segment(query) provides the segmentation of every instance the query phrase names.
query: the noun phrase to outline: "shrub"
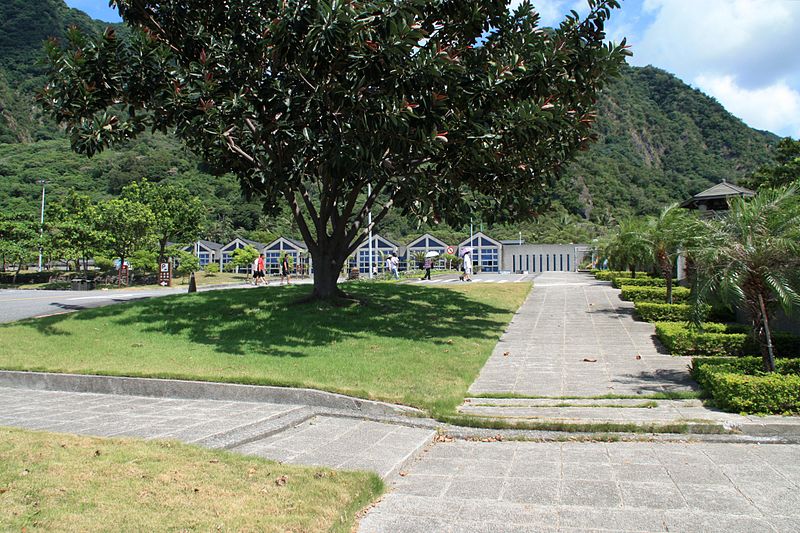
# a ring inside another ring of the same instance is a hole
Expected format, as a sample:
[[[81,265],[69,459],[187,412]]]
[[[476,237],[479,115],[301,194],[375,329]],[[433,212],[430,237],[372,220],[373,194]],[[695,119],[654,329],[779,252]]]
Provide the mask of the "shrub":
[[[658,338],[667,349],[674,355],[684,356],[691,355],[695,356],[699,355],[708,356],[728,355],[733,356],[742,354],[748,336],[743,333],[728,333],[726,324],[706,323],[701,330],[684,322],[658,322],[655,327]]]
[[[623,286],[621,292],[620,297],[624,300],[639,302],[645,302],[664,303],[666,300],[666,287],[645,287]],[[684,287],[674,287],[672,293],[673,303],[684,303],[689,300],[690,290]]]
[[[602,281],[612,281],[614,277],[630,277],[631,273],[627,271],[620,271],[602,270],[595,273],[595,279]]]
[[[718,407],[727,411],[760,414],[774,413],[779,414],[800,412],[800,359],[776,360],[776,373],[761,373],[761,359],[757,357],[745,357],[736,359],[722,358],[694,359],[692,366],[692,375],[701,386],[714,400]]]
[[[658,287],[666,287],[666,280],[662,278],[638,277],[637,278],[623,277],[614,277],[612,283],[613,287],[620,289],[624,286],[635,286]],[[676,285],[678,280],[674,280]]]
[[[643,302],[636,302],[635,307],[635,311],[638,318],[648,322],[687,322],[691,319],[692,307],[690,304],[674,304]],[[710,306],[704,305],[701,311],[702,319],[706,318],[710,310]]]
[[[220,270],[218,263],[208,263],[204,268],[205,273],[210,276],[213,275],[217,274],[221,271]]]
[[[59,274],[64,275],[69,273],[50,271],[45,271],[41,272],[21,272],[16,277],[16,284],[37,283],[47,283],[51,277]],[[12,284],[14,277],[14,271],[9,271],[5,272],[0,272],[0,284]]]

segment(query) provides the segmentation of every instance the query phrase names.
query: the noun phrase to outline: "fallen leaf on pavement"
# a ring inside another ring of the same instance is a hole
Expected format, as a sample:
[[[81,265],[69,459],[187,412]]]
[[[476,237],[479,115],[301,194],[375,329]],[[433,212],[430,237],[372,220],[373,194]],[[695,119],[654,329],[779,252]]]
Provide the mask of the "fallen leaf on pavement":
[[[597,362],[597,359],[593,359],[585,358],[584,357],[583,362]]]

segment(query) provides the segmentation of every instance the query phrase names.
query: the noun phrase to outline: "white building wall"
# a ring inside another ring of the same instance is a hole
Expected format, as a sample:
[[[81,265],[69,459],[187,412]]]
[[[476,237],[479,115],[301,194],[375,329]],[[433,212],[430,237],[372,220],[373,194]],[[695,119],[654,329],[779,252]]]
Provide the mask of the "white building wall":
[[[503,248],[502,259],[502,270],[516,272],[526,271],[530,273],[547,272],[559,272],[576,271],[585,254],[583,251],[577,253],[576,248],[585,248],[584,246],[571,244],[567,245],[525,244],[522,245],[505,244]]]

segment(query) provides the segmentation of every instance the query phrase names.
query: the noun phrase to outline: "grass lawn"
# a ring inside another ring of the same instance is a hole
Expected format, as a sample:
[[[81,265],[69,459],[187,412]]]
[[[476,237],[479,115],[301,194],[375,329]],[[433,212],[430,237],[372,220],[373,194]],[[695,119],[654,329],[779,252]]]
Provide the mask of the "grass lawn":
[[[375,474],[363,472],[335,472],[325,468],[284,465],[265,460],[169,442],[92,438],[0,428],[0,531],[218,531],[329,531],[350,532],[353,526],[355,514],[383,492],[383,484]]]
[[[531,288],[529,284],[466,284],[450,287],[373,283],[349,283],[345,290],[367,303],[339,308],[321,303],[294,303],[309,292],[309,286],[216,291],[156,298],[0,326],[0,369],[175,378],[314,388],[419,407],[440,418],[454,413],[513,315]]]

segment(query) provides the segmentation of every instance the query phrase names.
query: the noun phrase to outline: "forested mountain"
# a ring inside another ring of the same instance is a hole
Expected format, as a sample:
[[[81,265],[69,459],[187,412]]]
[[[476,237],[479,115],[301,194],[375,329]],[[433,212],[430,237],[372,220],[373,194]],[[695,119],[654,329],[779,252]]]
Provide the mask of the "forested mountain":
[[[727,112],[719,103],[664,71],[651,67],[641,68],[629,67],[605,92],[605,98],[599,102],[598,141],[573,164],[552,192],[553,210],[535,222],[491,228],[492,234],[500,238],[517,238],[520,230],[524,239],[548,242],[585,241],[601,233],[616,219],[629,214],[654,213],[667,204],[678,201],[724,179],[734,182],[770,160],[769,150],[778,138],[772,134],[753,130]],[[184,184],[208,206],[208,237],[224,239],[237,231],[249,237],[263,240],[280,233],[297,236],[288,215],[269,220],[261,215],[258,201],[242,199],[233,176],[213,176],[205,171],[201,161],[165,136],[148,137],[90,160],[72,153],[59,128],[35,106],[34,94],[43,84],[42,41],[51,36],[61,37],[69,24],[98,32],[106,25],[66,6],[62,0],[3,0],[0,4],[0,208],[36,212],[41,188],[35,181],[47,178],[49,194],[59,195],[72,188],[99,198],[115,196],[126,183],[145,177],[154,181],[164,180]],[[458,242],[465,229],[419,227],[395,213],[384,222],[381,232],[400,241],[429,230],[450,242]]]

